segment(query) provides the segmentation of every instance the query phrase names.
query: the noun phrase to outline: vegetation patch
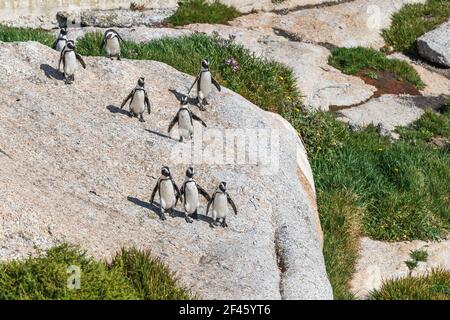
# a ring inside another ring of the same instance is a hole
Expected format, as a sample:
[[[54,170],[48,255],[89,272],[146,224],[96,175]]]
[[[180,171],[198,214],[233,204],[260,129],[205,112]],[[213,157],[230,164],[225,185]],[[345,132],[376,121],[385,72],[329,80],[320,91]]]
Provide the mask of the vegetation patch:
[[[151,259],[148,253],[134,249],[124,250],[114,258],[111,264],[97,261],[89,257],[77,247],[66,244],[53,248],[35,257],[30,257],[25,260],[0,263],[0,300],[9,299],[19,300],[27,299],[76,300],[149,299],[185,299],[189,297],[186,291],[178,287],[170,272],[159,261]]]
[[[181,26],[196,23],[225,24],[242,14],[235,8],[224,4],[218,1],[211,3],[206,2],[206,0],[186,0],[179,2],[179,6],[176,12],[170,17],[166,19],[166,23],[172,26]]]
[[[382,31],[382,35],[387,45],[391,47],[396,51],[403,52],[412,55],[416,55],[417,52],[416,41],[419,37],[448,20],[450,16],[450,1],[446,0],[429,0],[423,4],[408,4],[403,7],[397,12],[392,15],[390,27]]]
[[[380,290],[376,290],[371,293],[370,298],[374,300],[450,300],[450,273],[449,271],[437,269],[426,275],[415,277],[409,276],[401,279],[386,281],[383,285]]]
[[[329,64],[347,74],[360,76],[365,82],[375,86],[378,90],[378,95],[388,93],[399,94],[404,93],[417,95],[421,93],[417,91],[424,88],[425,86],[416,70],[406,62],[395,59],[387,58],[385,54],[376,50],[360,47],[354,48],[337,48],[333,50],[328,61]]]
[[[0,24],[0,42],[19,42],[32,41],[36,41],[48,46],[52,46],[53,42],[54,42],[55,38],[47,32],[42,30],[31,29],[10,27]]]

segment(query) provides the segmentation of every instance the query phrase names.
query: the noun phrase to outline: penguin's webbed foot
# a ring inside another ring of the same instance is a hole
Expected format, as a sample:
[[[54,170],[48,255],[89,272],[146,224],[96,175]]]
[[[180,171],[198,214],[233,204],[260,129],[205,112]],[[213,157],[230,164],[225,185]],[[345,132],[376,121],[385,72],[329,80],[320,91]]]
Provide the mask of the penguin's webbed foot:
[[[142,114],[141,114],[139,118],[140,123],[141,122],[145,122],[145,121]]]
[[[201,105],[200,103],[199,108],[201,111],[205,111],[206,109],[204,105],[202,103]]]
[[[117,58],[118,61],[121,61],[121,57],[119,55]]]
[[[185,220],[187,223],[191,223],[194,221],[190,218],[188,217],[190,216],[186,216],[185,219]]]
[[[169,212],[170,217],[173,218],[175,217],[175,215],[173,210],[172,208]]]
[[[225,220],[221,223],[221,227],[224,228],[228,227],[228,225],[225,221]]]
[[[198,218],[198,214],[197,211],[193,213],[192,216],[193,219],[198,220],[199,216]]]
[[[167,219],[164,213],[161,213],[160,216],[160,220],[164,221],[165,220]]]

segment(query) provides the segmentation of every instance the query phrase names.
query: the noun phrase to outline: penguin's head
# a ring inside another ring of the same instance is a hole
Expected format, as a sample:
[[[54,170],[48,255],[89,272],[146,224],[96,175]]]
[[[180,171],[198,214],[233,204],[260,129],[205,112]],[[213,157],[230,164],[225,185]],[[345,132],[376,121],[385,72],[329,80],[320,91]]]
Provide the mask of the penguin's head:
[[[169,167],[165,166],[163,168],[162,166],[161,173],[162,175],[166,177],[168,177],[172,174],[170,174],[170,170]]]
[[[138,83],[139,86],[144,87],[145,83],[145,79],[146,78],[143,77],[139,78]]]
[[[225,192],[227,187],[227,186],[226,182],[221,182],[219,185],[219,190],[223,192]]]
[[[180,100],[181,105],[185,105],[188,104],[188,96],[182,96],[181,101]]]
[[[61,28],[60,30],[60,34],[63,35],[67,35],[67,33],[68,33],[66,28]]]
[[[69,40],[67,43],[67,47],[72,50],[75,48],[75,44],[73,40]]]
[[[106,39],[111,39],[115,37],[116,36],[115,32],[112,31],[108,31],[105,36]]]
[[[209,69],[209,60],[210,59],[206,58],[202,60],[201,64],[202,68],[207,69]]]
[[[186,176],[189,178],[193,178],[194,174],[194,170],[193,167],[189,167],[186,172]]]

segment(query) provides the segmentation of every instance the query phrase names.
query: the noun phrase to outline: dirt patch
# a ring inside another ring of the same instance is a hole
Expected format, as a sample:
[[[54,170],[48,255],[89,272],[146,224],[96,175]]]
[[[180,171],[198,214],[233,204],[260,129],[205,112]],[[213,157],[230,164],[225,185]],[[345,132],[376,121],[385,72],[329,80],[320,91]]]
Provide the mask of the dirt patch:
[[[411,83],[407,81],[403,81],[398,79],[396,75],[392,72],[388,71],[376,71],[365,69],[356,73],[356,76],[360,77],[365,83],[373,86],[377,88],[377,90],[372,97],[376,98],[384,94],[406,94],[410,95],[417,96],[421,95],[420,91]]]

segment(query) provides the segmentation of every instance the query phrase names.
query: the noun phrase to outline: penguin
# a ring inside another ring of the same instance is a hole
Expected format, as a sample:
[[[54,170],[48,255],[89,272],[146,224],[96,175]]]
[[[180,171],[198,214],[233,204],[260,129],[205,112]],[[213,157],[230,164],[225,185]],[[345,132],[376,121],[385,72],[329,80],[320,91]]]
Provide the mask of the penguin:
[[[161,174],[153,191],[150,199],[150,203],[153,204],[155,195],[158,190],[159,192],[161,213],[160,220],[166,220],[165,213],[169,212],[171,217],[173,217],[173,210],[176,206],[179,199],[181,199],[181,195],[179,189],[173,179],[170,170],[167,166],[163,166],[161,170]]]
[[[82,58],[75,50],[75,44],[73,40],[68,40],[66,45],[61,52],[58,66],[58,70],[61,70],[61,61],[63,64],[63,71],[66,84],[71,84],[74,80],[74,74],[77,68],[77,59],[85,70],[86,69],[86,65]]]
[[[121,110],[127,102],[127,101],[131,99],[129,107],[130,111],[129,116],[132,117],[134,116],[137,117],[139,116],[139,121],[145,122],[143,115],[146,107],[149,115],[151,112],[151,105],[148,96],[147,92],[145,89],[145,79],[142,77],[138,79],[137,85],[130,93],[125,99],[121,105]]]
[[[235,214],[237,215],[237,209],[233,201],[227,192],[227,187],[226,182],[220,182],[219,186],[208,203],[206,211],[206,215],[208,215],[209,209],[212,204],[212,212],[213,222],[209,225],[212,227],[217,226],[220,219],[222,219],[221,226],[224,228],[228,226],[226,222],[226,218],[228,211],[228,203],[230,204]]]
[[[52,48],[60,52],[62,51],[67,43],[68,39],[67,38],[67,33],[68,33],[66,28],[61,28],[59,33],[54,43],[53,42]]]
[[[204,111],[205,107],[208,103],[206,99],[207,99],[211,91],[212,83],[216,87],[219,92],[221,91],[221,87],[219,83],[213,78],[209,70],[209,59],[203,59],[201,63],[201,68],[199,73],[194,82],[190,88],[188,94],[189,95],[193,87],[197,82],[197,102],[200,110]]]
[[[189,97],[185,96],[181,99],[181,105],[176,115],[170,123],[168,129],[169,134],[175,124],[178,123],[178,127],[180,138],[179,142],[183,142],[183,138],[192,138],[193,133],[194,129],[193,124],[193,120],[199,121],[205,127],[207,127],[206,123],[200,118],[187,108],[188,98]]]
[[[123,45],[124,41],[117,31],[113,29],[109,29],[105,31],[100,47],[102,51],[104,47],[109,58],[116,56],[117,60],[121,60],[121,42]]]
[[[210,197],[208,193],[193,179],[194,173],[194,169],[191,167],[189,167],[186,172],[186,177],[180,191],[183,200],[183,204],[186,217],[185,218],[186,222],[191,223],[193,222],[190,216],[194,219],[198,220],[198,212],[197,212],[199,205],[199,194],[203,196],[209,203]]]

